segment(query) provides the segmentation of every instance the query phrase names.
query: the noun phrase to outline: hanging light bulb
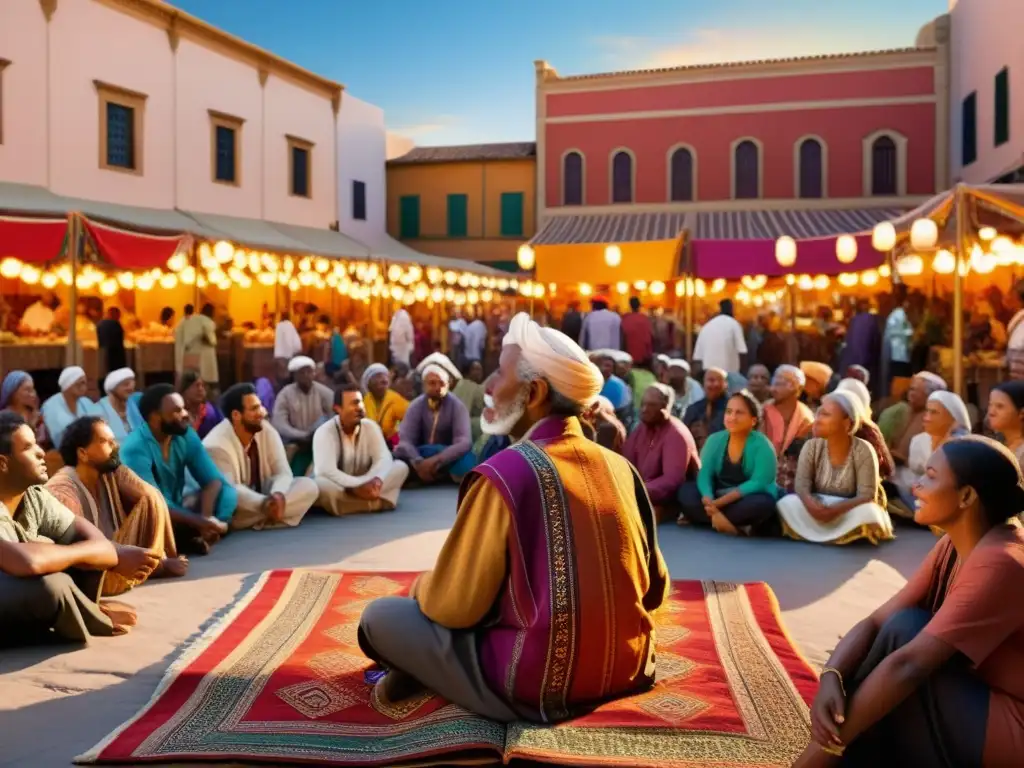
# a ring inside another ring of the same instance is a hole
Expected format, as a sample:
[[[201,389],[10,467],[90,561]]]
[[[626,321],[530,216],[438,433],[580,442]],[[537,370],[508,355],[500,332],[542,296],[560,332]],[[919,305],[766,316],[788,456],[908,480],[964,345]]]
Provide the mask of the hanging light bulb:
[[[809,291],[814,289],[814,279],[809,275],[805,274],[798,277],[797,286],[800,290]]]
[[[621,281],[616,284],[616,290],[618,294],[624,295],[628,292],[629,288],[629,284],[625,281]]]
[[[0,261],[0,276],[9,279],[14,279],[18,277],[21,272],[22,264],[17,258],[9,257]]]
[[[42,275],[40,283],[44,289],[51,290],[56,287],[58,280],[57,276],[54,272],[48,271]],[[116,289],[116,280],[115,282],[115,291]]]
[[[946,249],[940,249],[936,254],[932,263],[932,269],[938,274],[945,275],[952,274],[956,268],[956,260],[954,254],[950,251]]]
[[[741,283],[750,291],[758,291],[766,285],[767,281],[767,276],[763,275],[758,275],[754,276],[745,276],[741,279]]]
[[[217,262],[224,264],[229,262],[233,259],[235,251],[234,247],[229,241],[217,241],[213,248],[213,255]]]
[[[589,297],[592,293],[592,289],[590,285],[586,283],[581,283],[578,290],[580,295],[584,297]]]
[[[445,289],[444,296],[445,301],[449,302],[453,302],[455,298],[455,290],[450,287]]]
[[[639,280],[634,283],[635,290],[642,292],[648,289],[648,283],[644,280]]]
[[[665,290],[665,284],[660,281],[656,281],[650,284],[650,293],[655,296],[664,294]]]
[[[622,259],[622,254],[620,246],[614,244],[610,244],[604,250],[604,257],[606,265],[613,268],[620,266]]]
[[[988,226],[984,226],[979,229],[978,234],[979,239],[983,241],[989,241],[993,240],[997,237],[998,233],[994,227]]]
[[[494,295],[492,289],[485,289],[481,294],[481,300],[486,303],[492,302]]]
[[[863,285],[867,287],[873,287],[879,282],[879,275],[877,270],[867,270],[860,274],[860,280]]]
[[[828,289],[830,283],[830,279],[825,275],[819,275],[814,278],[814,288],[820,291]]]
[[[314,268],[317,273],[323,274],[327,273],[330,269],[330,262],[326,258],[317,258],[314,262]]]
[[[414,296],[416,301],[422,302],[426,300],[429,295],[429,289],[425,284],[421,283],[416,286],[414,290]]]
[[[910,254],[901,258],[897,264],[897,272],[902,276],[914,276],[922,274],[924,266],[922,257],[917,254]]]
[[[796,276],[792,274],[789,274],[785,276],[785,281],[788,286],[792,286],[796,284],[797,280]]]
[[[883,264],[877,268],[878,275],[882,278],[889,278],[891,275],[891,269],[889,264]]]
[[[182,283],[186,285],[194,285],[196,281],[196,271],[194,267],[189,266],[180,272],[179,278]]]
[[[533,269],[536,261],[534,249],[528,244],[522,244],[517,250],[517,263],[520,269],[524,271],[529,271]]]
[[[174,274],[165,274],[159,281],[161,287],[167,290],[173,290],[178,284],[178,277]]]
[[[179,251],[174,254],[167,262],[167,268],[172,272],[179,272],[185,268],[188,264],[186,256]]]
[[[978,245],[975,245],[971,251],[970,266],[976,273],[982,275],[991,273],[996,268],[996,257],[986,251]]]
[[[142,274],[136,281],[136,288],[145,292],[150,290],[155,286],[155,281],[150,274]]]
[[[261,272],[257,277],[257,281],[262,285],[269,287],[274,286],[277,282],[277,277],[269,272]]]
[[[298,279],[294,278],[291,278],[288,283],[288,287],[290,291],[294,292],[299,290],[300,286]]]
[[[857,273],[839,273],[837,280],[841,286],[848,288],[856,286],[859,280]]]
[[[723,278],[718,278],[713,281],[710,289],[712,294],[717,294],[724,290],[728,282]]]

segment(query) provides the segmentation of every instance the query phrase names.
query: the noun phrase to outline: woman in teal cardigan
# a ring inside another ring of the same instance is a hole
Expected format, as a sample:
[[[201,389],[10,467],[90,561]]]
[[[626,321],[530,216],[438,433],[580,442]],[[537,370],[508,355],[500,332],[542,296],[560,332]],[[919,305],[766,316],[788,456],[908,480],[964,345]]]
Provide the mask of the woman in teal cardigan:
[[[724,417],[725,430],[709,435],[701,453],[701,467],[697,480],[681,486],[677,497],[681,507],[679,524],[709,525],[719,532],[731,535],[767,535],[777,528],[776,501],[779,493],[776,483],[777,462],[775,450],[769,439],[758,429],[761,419],[760,403],[745,389],[731,396],[727,404]]]

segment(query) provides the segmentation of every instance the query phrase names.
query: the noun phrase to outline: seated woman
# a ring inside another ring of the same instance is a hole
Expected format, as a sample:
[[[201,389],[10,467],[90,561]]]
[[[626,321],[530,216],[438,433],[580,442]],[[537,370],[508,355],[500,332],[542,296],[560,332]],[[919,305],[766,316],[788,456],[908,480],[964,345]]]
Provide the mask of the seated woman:
[[[725,430],[710,434],[701,453],[701,467],[696,481],[683,483],[677,495],[681,510],[678,522],[712,526],[716,531],[730,535],[770,533],[776,517],[775,503],[777,496],[775,451],[770,441],[757,429],[761,416],[759,403],[748,391],[742,390],[728,399],[724,416]]]
[[[85,416],[99,413],[97,405],[87,397],[88,386],[85,370],[78,366],[71,366],[62,371],[58,380],[61,391],[47,399],[42,405],[40,411],[48,433],[54,446],[59,446],[65,429],[76,419]]]
[[[914,517],[913,512],[915,505],[913,486],[923,477],[928,459],[937,448],[948,439],[963,436],[970,433],[970,420],[966,406],[958,395],[945,390],[941,390],[932,393],[927,400],[923,422],[924,431],[914,436],[910,443],[907,464],[901,467],[894,477],[892,485],[896,488],[902,505],[906,508],[908,517]]]
[[[861,408],[861,426],[855,436],[868,442],[875,451],[879,464],[879,473],[883,483],[891,477],[895,469],[891,453],[879,428],[872,419],[871,395],[866,385],[860,380],[853,378],[846,378],[839,381],[836,388],[846,391],[855,396]]]
[[[1019,600],[1006,597],[1024,592],[1024,530],[1011,520],[1024,506],[1024,480],[1011,452],[994,441],[974,436],[947,442],[928,459],[926,471],[914,492],[918,501],[914,519],[920,524],[940,527],[946,533],[901,591],[844,635],[823,670],[819,689],[811,709],[812,741],[795,765],[801,767],[841,765],[866,766],[1019,766],[1024,738],[1024,611]]]
[[[1013,380],[997,385],[990,393],[987,410],[987,419],[990,428],[1000,435],[1003,443],[1015,456],[1019,465],[1024,466],[1024,380]],[[0,393],[0,402],[2,402],[2,393]]]
[[[198,372],[194,370],[187,370],[181,375],[180,391],[189,415],[189,422],[198,435],[200,439],[204,439],[215,426],[224,420],[224,416],[214,404],[207,401],[207,392],[206,383]]]
[[[800,400],[806,380],[805,374],[797,367],[790,365],[780,365],[776,370],[771,383],[771,400],[764,405],[762,430],[772,443],[777,457],[777,483],[782,491],[792,493],[798,457],[803,444],[810,435],[814,419],[813,411]]]
[[[123,441],[131,431],[141,425],[142,420],[133,396],[135,392],[135,374],[131,368],[121,368],[109,373],[104,380],[104,389],[107,394],[98,403],[102,416],[114,434],[115,438],[119,442]]]
[[[875,543],[894,538],[891,521],[884,507],[884,494],[881,490],[877,458],[869,443],[854,436],[860,427],[860,406],[852,394],[839,390],[825,396],[815,418],[814,437],[805,444],[800,454],[795,482],[795,493],[783,497],[777,504],[784,534],[796,539],[819,543],[844,544],[863,538]]]
[[[814,410],[818,408],[833,376],[833,369],[825,363],[814,361],[802,361],[799,366],[806,378],[806,383],[802,399],[804,403]]]

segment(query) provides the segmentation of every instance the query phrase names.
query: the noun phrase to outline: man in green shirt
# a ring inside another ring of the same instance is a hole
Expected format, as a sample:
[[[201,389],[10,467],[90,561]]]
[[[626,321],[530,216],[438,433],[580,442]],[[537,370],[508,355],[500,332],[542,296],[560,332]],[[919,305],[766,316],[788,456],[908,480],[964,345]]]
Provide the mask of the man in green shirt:
[[[48,480],[43,450],[36,442],[34,432],[18,414],[5,412],[0,413],[0,629],[0,642],[18,644],[44,640],[51,637],[84,643],[91,635],[124,634],[135,622],[134,610],[120,603],[98,603],[104,571],[113,569],[131,576],[154,570],[159,561],[157,554],[135,546],[119,550],[92,524],[68,510],[41,486]]]

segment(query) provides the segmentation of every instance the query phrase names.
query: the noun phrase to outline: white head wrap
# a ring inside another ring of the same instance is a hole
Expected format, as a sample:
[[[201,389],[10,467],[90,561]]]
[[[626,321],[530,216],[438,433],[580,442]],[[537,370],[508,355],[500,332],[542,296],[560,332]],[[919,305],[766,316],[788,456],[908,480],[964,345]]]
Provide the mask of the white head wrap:
[[[609,350],[609,354],[617,364],[624,364],[633,365],[633,359],[631,355],[624,351],[618,350]]]
[[[685,371],[688,376],[691,371],[691,366],[687,361],[681,358],[669,358],[666,364],[669,367],[678,367]]]
[[[851,426],[849,434],[854,435],[860,428],[862,421],[861,413],[862,409],[859,398],[855,395],[848,391],[838,389],[824,396],[823,400],[830,400],[840,406],[841,408],[851,420]]]
[[[104,381],[104,390],[108,395],[112,393],[114,389],[126,381],[136,377],[134,371],[130,368],[125,367],[111,372],[107,375]]]
[[[288,371],[294,373],[305,368],[316,368],[316,364],[312,358],[300,355],[292,358],[288,365]]]
[[[659,354],[655,355],[655,360],[656,360],[663,365],[669,365],[670,359],[668,355],[664,354]]]
[[[862,383],[866,384],[870,383],[870,373],[867,368],[863,366],[858,364],[854,364],[849,366],[848,370],[853,370],[859,372],[863,377],[863,381]]]
[[[666,400],[665,410],[670,413],[675,400],[675,391],[668,385],[657,382],[649,385],[647,389],[653,389],[659,392]]]
[[[520,348],[523,361],[533,370],[545,378],[558,393],[585,407],[590,406],[604,385],[604,378],[597,366],[587,358],[586,353],[569,337],[554,329],[540,326],[525,313],[520,313],[511,319],[509,329],[503,340],[503,345],[515,345]]]
[[[599,360],[606,357],[615,361],[613,351],[609,349],[598,349],[596,350],[592,350],[586,353],[591,360]]]
[[[962,399],[955,393],[943,389],[934,392],[929,396],[928,400],[940,403],[943,407],[951,416],[958,427],[970,433],[971,427],[971,423],[968,410]]]
[[[724,369],[720,367],[712,366],[704,370],[704,374],[712,373],[716,373],[728,383],[729,376],[728,372]]]
[[[445,355],[439,352],[435,352],[426,356],[417,366],[416,370],[423,376],[427,374],[427,369],[431,366],[440,367],[446,376],[451,378],[456,381],[462,379],[462,375],[452,361]]]
[[[872,413],[870,392],[865,384],[857,379],[849,378],[845,378],[840,381],[836,388],[837,391],[841,390],[848,392],[856,397],[862,409],[861,416],[862,420],[870,420]]]
[[[64,369],[59,376],[58,383],[62,392],[66,391],[82,379],[86,378],[86,374],[83,368],[78,366],[72,366]]]
[[[421,375],[423,379],[432,374],[438,376],[441,380],[446,388],[450,387],[451,383],[449,372],[441,366],[437,364],[428,364],[423,370]]]
[[[366,368],[362,375],[360,382],[361,389],[365,392],[367,391],[370,380],[375,376],[379,374],[388,374],[389,372],[386,366],[380,363],[373,363]]]
[[[782,364],[776,368],[774,376],[782,376],[791,380],[802,389],[806,384],[806,376],[802,370],[795,366],[787,364]]]
[[[928,386],[930,391],[941,391],[949,389],[944,379],[936,374],[928,371],[922,371],[914,375],[914,378],[919,378],[925,382]]]
[[[807,378],[813,379],[824,387],[827,385],[833,374],[832,368],[824,363],[813,361],[801,361],[800,368]]]

